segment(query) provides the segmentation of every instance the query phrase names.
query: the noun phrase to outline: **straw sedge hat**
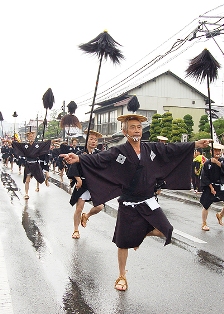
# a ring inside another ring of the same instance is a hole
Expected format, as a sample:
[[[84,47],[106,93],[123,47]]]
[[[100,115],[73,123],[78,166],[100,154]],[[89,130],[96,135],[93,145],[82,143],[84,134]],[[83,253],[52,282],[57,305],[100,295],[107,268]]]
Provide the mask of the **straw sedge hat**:
[[[125,114],[127,115],[122,115],[117,117],[117,120],[122,122],[122,123],[126,121],[133,120],[137,120],[141,122],[143,122],[147,121],[147,117],[142,115],[134,114]]]
[[[102,136],[102,134],[96,131],[92,130],[90,130],[89,133],[90,135],[94,135],[98,138],[101,138]],[[88,130],[85,130],[84,133],[87,134],[88,132]]]
[[[213,143],[213,147],[213,149],[215,149],[224,150],[224,145],[223,145],[219,143]],[[212,146],[211,144],[210,144],[209,145],[211,148]]]
[[[168,141],[168,138],[163,136],[157,136],[158,141],[159,140]]]
[[[26,132],[25,135],[28,136],[30,134],[35,134],[37,132],[33,131],[28,131],[30,132]]]

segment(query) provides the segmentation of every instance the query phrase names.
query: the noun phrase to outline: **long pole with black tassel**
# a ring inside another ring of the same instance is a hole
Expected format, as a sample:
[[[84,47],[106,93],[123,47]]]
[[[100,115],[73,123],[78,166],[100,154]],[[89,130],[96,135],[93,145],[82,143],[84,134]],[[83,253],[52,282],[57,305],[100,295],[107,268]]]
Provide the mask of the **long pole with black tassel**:
[[[210,90],[210,83],[216,79],[217,79],[218,75],[218,70],[221,66],[207,49],[204,49],[199,55],[194,58],[190,60],[190,64],[186,71],[187,75],[186,76],[194,77],[193,78],[197,81],[201,80],[200,81],[202,82],[206,77],[207,81],[208,97],[209,111],[210,133],[212,141],[213,139],[213,133],[211,105]],[[212,157],[214,156],[213,147],[213,141],[212,144]]]
[[[213,132],[212,117],[211,105],[210,90],[210,86],[209,77],[207,74],[207,83],[208,97],[209,113],[209,117],[210,131],[211,139],[213,139]],[[214,157],[213,141],[212,140],[211,145],[212,157]]]
[[[44,140],[45,130],[45,129],[47,125],[47,110],[52,108],[53,106],[54,100],[54,96],[51,88],[49,88],[44,94],[42,98],[44,107],[46,109],[45,113],[45,117],[43,123],[43,130],[42,141]]]
[[[97,91],[99,80],[100,73],[103,57],[105,57],[105,59],[110,58],[114,64],[119,64],[121,59],[124,59],[124,57],[120,51],[120,50],[116,48],[116,45],[120,45],[106,32],[108,31],[104,31],[104,32],[99,34],[97,37],[85,44],[80,45],[79,48],[85,52],[85,53],[94,54],[99,58],[99,64],[96,82],[94,92],[94,94],[91,107],[90,116],[85,144],[85,152],[87,149],[87,144],[91,126],[91,122],[94,108]]]

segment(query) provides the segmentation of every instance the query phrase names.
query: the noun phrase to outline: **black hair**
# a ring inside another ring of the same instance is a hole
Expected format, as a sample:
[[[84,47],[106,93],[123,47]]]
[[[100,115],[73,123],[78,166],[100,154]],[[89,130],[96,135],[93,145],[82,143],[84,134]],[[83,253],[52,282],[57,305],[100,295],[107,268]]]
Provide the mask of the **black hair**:
[[[198,148],[194,150],[198,152],[201,154],[202,154],[203,150],[202,152],[202,148]]]

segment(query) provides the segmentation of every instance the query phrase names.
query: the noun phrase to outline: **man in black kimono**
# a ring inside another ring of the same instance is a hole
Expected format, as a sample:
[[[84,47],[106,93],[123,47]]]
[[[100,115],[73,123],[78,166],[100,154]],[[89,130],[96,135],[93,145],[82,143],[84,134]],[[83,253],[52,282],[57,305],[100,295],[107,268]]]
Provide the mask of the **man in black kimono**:
[[[24,197],[26,200],[29,199],[29,195],[28,195],[30,179],[33,177],[40,183],[43,183],[45,180],[43,172],[39,163],[39,156],[49,153],[51,141],[49,140],[45,142],[35,142],[35,138],[36,134],[34,131],[31,131],[26,133],[27,138],[27,142],[25,143],[21,143],[14,141],[12,144],[14,151],[15,154],[17,155],[26,157],[24,172],[23,183],[25,183],[25,195]]]
[[[79,227],[80,223],[85,228],[90,217],[100,212],[103,208],[103,204],[96,206],[92,207],[88,213],[82,213],[86,201],[91,201],[91,196],[88,189],[84,175],[80,166],[80,164],[72,164],[69,168],[67,174],[68,177],[71,181],[70,185],[75,186],[70,200],[70,203],[73,207],[76,203],[76,208],[74,214],[74,231],[71,237],[75,239],[80,239]],[[98,143],[98,139],[102,137],[102,134],[91,129],[89,132],[89,138],[88,136],[86,151],[84,149],[77,151],[77,155],[84,154],[96,154],[101,151],[97,148]]]
[[[222,150],[224,150],[224,146],[214,142],[213,147],[214,157],[206,161],[202,169],[201,178],[201,186],[203,190],[200,200],[200,202],[203,206],[202,211],[202,230],[209,231],[210,229],[207,224],[208,210],[211,204],[214,202],[224,201],[224,158],[220,156],[222,156]],[[216,216],[220,225],[223,225],[222,220],[223,215],[224,217],[224,207],[220,213],[216,213]]]
[[[119,204],[116,226],[113,238],[113,242],[117,245],[118,249],[119,276],[115,283],[115,288],[123,291],[127,289],[126,270],[125,271],[129,248],[138,248],[146,236],[165,236],[166,240],[165,245],[170,244],[173,228],[155,199],[154,194],[155,185],[162,180],[166,182],[166,188],[173,189],[190,189],[191,185],[191,166],[194,149],[196,147],[207,147],[211,140],[202,140],[190,143],[171,143],[167,144],[156,142],[157,143],[141,142],[140,140],[142,136],[142,123],[148,119],[144,116],[133,114],[119,116],[117,119],[122,122],[122,129],[123,133],[127,138],[127,142],[118,146],[112,147],[107,151],[101,152],[95,155],[82,155],[78,156],[73,154],[63,156],[68,163],[80,162],[92,199],[94,206],[104,203],[113,198],[120,196],[118,200]]]

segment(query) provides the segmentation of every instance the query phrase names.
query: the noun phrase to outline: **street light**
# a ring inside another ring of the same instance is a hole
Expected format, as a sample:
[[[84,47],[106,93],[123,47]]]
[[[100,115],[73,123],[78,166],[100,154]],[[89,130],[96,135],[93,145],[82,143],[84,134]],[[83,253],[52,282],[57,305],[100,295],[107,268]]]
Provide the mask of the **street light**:
[[[12,116],[15,118],[14,121],[14,142],[15,140],[15,129],[16,121],[16,117],[18,117],[18,114],[15,112],[17,111],[15,111]]]

